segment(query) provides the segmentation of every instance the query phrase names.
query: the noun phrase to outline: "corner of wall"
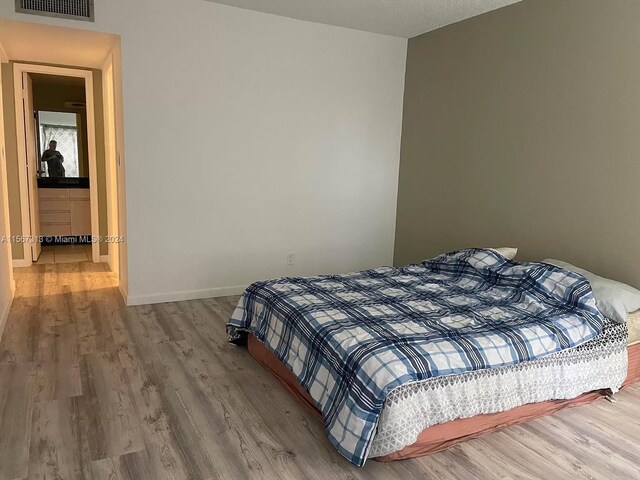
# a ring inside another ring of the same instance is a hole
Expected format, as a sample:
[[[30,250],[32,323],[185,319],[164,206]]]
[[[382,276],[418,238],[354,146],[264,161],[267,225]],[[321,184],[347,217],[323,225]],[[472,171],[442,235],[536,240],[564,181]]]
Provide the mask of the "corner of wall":
[[[0,244],[0,281],[0,337],[1,339],[13,300],[15,293],[15,282],[13,278],[11,256],[11,245],[4,240]],[[4,136],[4,108],[2,90],[2,78],[0,75],[0,190],[0,236],[5,237],[9,236],[9,212],[8,205],[6,159],[6,152]],[[8,59],[6,53],[0,44],[0,60],[5,63]]]
[[[129,306],[131,305],[129,302],[129,297],[128,292],[126,286],[121,283],[119,286],[119,290],[121,294],[125,305]]]
[[[7,63],[9,60],[9,58],[2,44],[0,42],[0,62],[3,63]]]

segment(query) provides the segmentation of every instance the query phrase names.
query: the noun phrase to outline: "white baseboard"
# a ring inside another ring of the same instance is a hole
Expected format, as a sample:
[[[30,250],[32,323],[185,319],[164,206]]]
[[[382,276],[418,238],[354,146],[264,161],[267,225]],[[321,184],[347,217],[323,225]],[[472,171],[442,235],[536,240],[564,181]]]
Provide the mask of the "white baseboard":
[[[131,306],[180,301],[200,299],[205,298],[229,296],[242,294],[248,285],[243,286],[239,286],[223,287],[199,290],[185,291],[132,296],[126,296],[122,291],[126,305]]]
[[[32,261],[28,259],[13,259],[12,262],[13,268],[24,268],[32,266]]]
[[[123,299],[125,305],[129,305],[128,302],[128,290],[121,284],[120,283],[118,287]]]

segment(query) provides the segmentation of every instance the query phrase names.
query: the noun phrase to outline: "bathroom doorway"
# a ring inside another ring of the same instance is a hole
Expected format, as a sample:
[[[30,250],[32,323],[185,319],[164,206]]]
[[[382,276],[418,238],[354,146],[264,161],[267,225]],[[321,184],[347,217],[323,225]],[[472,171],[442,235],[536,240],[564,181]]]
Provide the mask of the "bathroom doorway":
[[[21,206],[23,221],[23,232],[29,232],[23,245],[25,259],[34,262],[54,263],[58,260],[68,261],[72,259],[100,262],[99,174],[97,164],[98,142],[102,142],[101,151],[104,152],[104,138],[96,138],[96,126],[93,73],[89,70],[72,69],[49,66],[15,63],[14,67],[14,85],[22,85],[22,89],[15,89],[17,137],[25,139],[18,142]]]

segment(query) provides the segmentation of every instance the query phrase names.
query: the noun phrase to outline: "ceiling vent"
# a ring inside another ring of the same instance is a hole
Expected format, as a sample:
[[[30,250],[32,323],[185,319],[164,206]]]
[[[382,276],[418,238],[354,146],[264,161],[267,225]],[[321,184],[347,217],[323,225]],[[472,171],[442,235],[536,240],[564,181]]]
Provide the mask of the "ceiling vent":
[[[67,18],[77,20],[94,21],[94,17],[93,0],[16,0],[16,12],[39,15]]]
[[[86,103],[84,102],[65,102],[64,104],[65,108],[70,109],[85,109],[86,107]]]

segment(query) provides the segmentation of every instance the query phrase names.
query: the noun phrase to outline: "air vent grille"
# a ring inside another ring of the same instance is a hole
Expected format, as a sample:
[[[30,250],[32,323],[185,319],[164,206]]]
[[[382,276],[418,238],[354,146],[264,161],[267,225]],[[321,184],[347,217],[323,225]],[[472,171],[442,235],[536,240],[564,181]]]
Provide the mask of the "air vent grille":
[[[49,16],[61,17],[79,20],[94,21],[93,0],[16,0],[16,12]]]

